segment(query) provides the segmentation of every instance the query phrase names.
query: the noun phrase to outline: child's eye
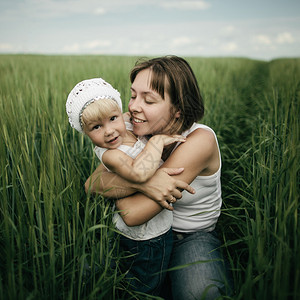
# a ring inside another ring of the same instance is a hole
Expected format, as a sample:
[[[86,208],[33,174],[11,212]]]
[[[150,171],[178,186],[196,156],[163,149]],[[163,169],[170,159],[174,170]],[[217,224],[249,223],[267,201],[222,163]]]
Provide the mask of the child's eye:
[[[113,118],[112,116],[110,120],[113,121],[117,119],[117,116],[113,116]]]
[[[100,125],[96,125],[91,129],[95,130],[99,129],[101,126]]]

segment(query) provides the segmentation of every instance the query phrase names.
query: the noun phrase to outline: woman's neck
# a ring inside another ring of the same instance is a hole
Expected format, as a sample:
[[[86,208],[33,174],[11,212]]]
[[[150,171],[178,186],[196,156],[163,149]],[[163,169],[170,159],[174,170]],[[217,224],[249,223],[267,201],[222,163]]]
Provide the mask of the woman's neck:
[[[126,130],[126,134],[124,138],[122,145],[123,143],[123,145],[132,146],[136,143],[137,139],[137,138],[133,133],[132,131]]]

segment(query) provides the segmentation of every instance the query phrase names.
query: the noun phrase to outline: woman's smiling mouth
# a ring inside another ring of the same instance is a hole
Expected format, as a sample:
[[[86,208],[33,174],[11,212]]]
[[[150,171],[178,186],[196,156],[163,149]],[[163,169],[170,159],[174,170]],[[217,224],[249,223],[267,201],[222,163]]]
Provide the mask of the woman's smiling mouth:
[[[138,119],[133,117],[132,119],[134,123],[143,123],[147,121],[139,119]]]

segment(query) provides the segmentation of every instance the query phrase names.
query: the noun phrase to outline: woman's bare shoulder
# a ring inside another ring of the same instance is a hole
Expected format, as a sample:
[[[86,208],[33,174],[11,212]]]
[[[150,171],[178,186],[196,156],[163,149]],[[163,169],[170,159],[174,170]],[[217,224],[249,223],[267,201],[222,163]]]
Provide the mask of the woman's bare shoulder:
[[[215,135],[212,130],[207,129],[203,128],[199,128],[187,135],[187,141],[189,141],[192,143],[201,144],[206,143],[204,144],[212,145],[216,144],[216,140]]]
[[[219,160],[218,155],[219,152],[214,133],[210,130],[200,128],[195,130],[187,136],[186,142],[178,146],[170,156],[167,161],[166,164],[167,167],[185,167],[185,173],[187,182],[190,182],[197,176],[205,174],[211,174],[217,169]]]
[[[202,165],[202,170],[201,167],[198,175],[211,175],[215,173],[219,169],[220,163],[220,155],[218,146],[215,134],[212,130],[205,129],[203,128],[199,128],[188,135],[186,143],[188,143],[189,148],[186,148],[186,152],[190,153],[192,161],[198,162],[200,167]]]

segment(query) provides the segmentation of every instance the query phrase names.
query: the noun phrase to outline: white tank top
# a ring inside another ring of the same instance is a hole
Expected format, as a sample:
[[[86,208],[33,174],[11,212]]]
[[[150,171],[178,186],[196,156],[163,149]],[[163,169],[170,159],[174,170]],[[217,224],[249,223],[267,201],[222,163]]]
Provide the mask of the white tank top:
[[[220,164],[219,168],[215,174],[208,176],[197,176],[190,185],[194,188],[196,192],[195,194],[191,194],[185,191],[182,192],[182,198],[173,204],[174,209],[173,214],[173,222],[172,226],[174,231],[186,233],[190,232],[194,232],[199,230],[210,231],[214,230],[220,213],[220,209],[222,204],[220,174],[221,176],[221,155],[219,149]],[[205,125],[194,123],[191,128],[182,134],[184,136],[188,135],[198,128],[206,129],[214,133],[217,145],[218,143],[216,135],[212,129]]]

